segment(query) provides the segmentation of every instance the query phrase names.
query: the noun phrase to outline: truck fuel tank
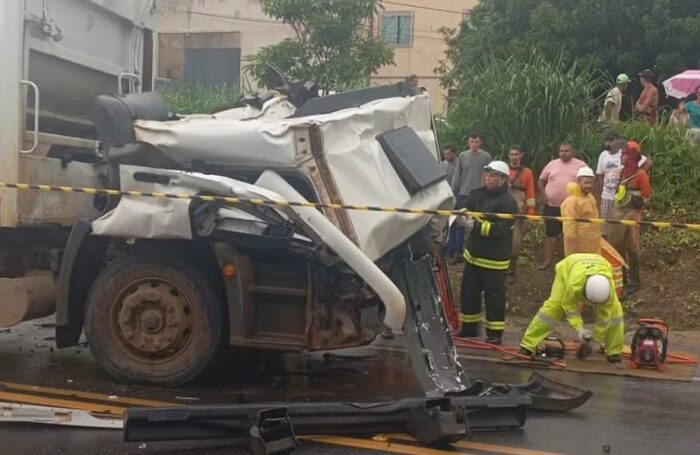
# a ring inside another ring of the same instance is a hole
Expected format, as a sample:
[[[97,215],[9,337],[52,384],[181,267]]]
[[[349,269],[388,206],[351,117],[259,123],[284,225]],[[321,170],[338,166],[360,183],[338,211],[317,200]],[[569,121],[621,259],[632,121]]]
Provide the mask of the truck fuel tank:
[[[28,320],[49,316],[55,312],[56,304],[56,287],[52,274],[48,272],[39,272],[27,276],[18,278],[0,278],[0,327],[11,327]]]

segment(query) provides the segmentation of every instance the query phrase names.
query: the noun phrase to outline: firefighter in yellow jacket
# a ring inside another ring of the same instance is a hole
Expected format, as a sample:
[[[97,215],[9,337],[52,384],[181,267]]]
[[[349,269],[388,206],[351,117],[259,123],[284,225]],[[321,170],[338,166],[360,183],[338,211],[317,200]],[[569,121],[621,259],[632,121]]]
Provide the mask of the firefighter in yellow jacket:
[[[564,318],[578,333],[578,337],[581,342],[588,342],[591,338],[603,346],[609,362],[616,363],[620,361],[624,340],[624,327],[622,307],[615,292],[612,267],[603,257],[597,254],[577,253],[567,257],[556,265],[556,274],[550,295],[528,326],[520,345],[520,353],[532,356],[538,346],[550,333],[558,322]],[[579,308],[581,303],[591,305],[596,309],[596,325],[593,333],[584,327]]]

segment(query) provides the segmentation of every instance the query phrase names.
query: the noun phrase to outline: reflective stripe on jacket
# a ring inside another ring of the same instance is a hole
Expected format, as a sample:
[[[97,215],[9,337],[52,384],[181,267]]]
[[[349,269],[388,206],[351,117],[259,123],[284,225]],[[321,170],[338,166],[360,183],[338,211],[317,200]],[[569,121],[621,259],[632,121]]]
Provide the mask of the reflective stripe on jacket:
[[[565,318],[571,327],[577,331],[583,329],[583,322],[579,308],[580,303],[586,303],[584,296],[584,288],[588,277],[597,274],[605,276],[611,282],[611,290],[609,299],[603,304],[591,306],[596,309],[596,322],[594,330],[594,340],[604,345],[608,355],[621,354],[624,344],[624,330],[623,311],[614,288],[612,267],[601,255],[580,253],[569,256],[556,265],[556,274],[550,295],[529,325],[520,346],[532,351],[546,338],[560,320]]]
[[[496,270],[506,270],[510,263],[512,248],[512,228],[515,221],[502,219],[492,220],[478,219],[474,223],[466,242],[464,253],[465,261],[479,267]],[[472,191],[467,198],[464,205],[467,210],[488,213],[497,213],[518,214],[518,208],[515,199],[508,189],[508,185],[504,184],[500,187],[489,191],[484,187]]]

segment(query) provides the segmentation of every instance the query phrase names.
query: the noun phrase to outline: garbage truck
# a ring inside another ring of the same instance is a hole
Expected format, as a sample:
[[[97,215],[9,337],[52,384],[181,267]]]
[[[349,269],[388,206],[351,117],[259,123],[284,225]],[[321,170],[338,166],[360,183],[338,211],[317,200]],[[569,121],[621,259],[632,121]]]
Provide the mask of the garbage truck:
[[[368,345],[386,328],[404,331],[420,381],[427,393],[457,392],[469,387],[447,329],[431,259],[445,238],[446,218],[390,212],[349,211],[338,205],[370,205],[451,210],[455,201],[440,166],[427,95],[401,84],[321,97],[313,84],[294,84],[244,99],[244,106],[214,114],[177,117],[169,111],[153,87],[154,1],[30,0],[3,2],[2,37],[5,64],[0,87],[0,182],[45,185],[42,191],[6,187],[0,193],[0,326],[6,327],[55,313],[57,347],[76,346],[84,332],[96,361],[116,380],[172,386],[188,382],[210,366],[224,346],[266,351],[318,351]],[[199,196],[226,196],[268,203],[235,204]],[[283,201],[327,204],[326,208],[291,206]],[[98,189],[118,189],[120,195],[100,193]],[[150,193],[173,197],[143,197]]]
[[[413,371],[427,398],[474,394],[489,408],[492,394],[528,396],[511,402],[507,412],[539,397],[544,409],[571,409],[589,398],[539,377],[523,387],[470,382],[458,360],[443,306],[450,298],[448,277],[437,259],[446,234],[447,218],[415,210],[412,214],[393,209],[451,210],[456,202],[442,170],[427,94],[404,83],[322,96],[314,83],[279,80],[275,89],[244,97],[241,106],[212,114],[179,116],[170,112],[154,87],[155,2],[144,0],[27,0],[0,2],[0,32],[4,64],[0,82],[0,328],[55,314],[55,338],[58,349],[78,345],[84,334],[96,362],[117,381],[168,386],[185,384],[219,361],[222,351],[233,348],[261,352],[325,351],[368,345],[385,329],[402,330]]]

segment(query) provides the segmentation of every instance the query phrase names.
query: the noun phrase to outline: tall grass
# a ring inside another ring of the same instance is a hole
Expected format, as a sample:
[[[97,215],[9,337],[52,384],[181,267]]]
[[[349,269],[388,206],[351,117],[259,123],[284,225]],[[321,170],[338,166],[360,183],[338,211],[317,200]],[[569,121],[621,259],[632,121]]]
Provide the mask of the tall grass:
[[[565,63],[562,59],[552,61],[534,53],[528,58],[490,59],[469,69],[461,79],[458,96],[450,100],[446,122],[441,128],[442,140],[463,145],[470,130],[477,130],[483,134],[486,148],[494,156],[504,156],[511,144],[519,144],[525,148],[531,165],[536,169],[541,169],[557,152],[559,143],[567,140],[575,142],[588,135],[581,134],[582,128],[588,124],[605,80],[603,74],[591,66]],[[594,150],[584,150],[584,158],[592,157]]]
[[[240,91],[236,88],[225,86],[208,86],[198,83],[186,83],[179,85],[163,85],[158,89],[166,104],[171,112],[184,115],[195,114],[209,114],[240,106]]]

